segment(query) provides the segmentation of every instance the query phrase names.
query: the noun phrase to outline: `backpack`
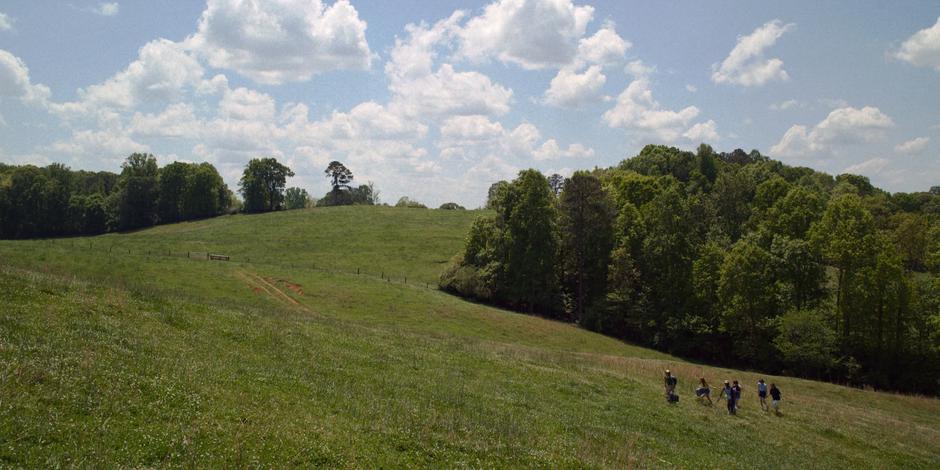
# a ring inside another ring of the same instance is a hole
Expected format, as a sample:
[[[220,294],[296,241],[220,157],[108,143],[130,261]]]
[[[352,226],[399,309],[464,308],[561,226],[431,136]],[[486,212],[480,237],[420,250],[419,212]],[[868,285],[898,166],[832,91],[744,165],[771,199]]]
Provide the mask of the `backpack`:
[[[668,402],[671,403],[678,403],[679,399],[679,397],[678,395],[673,393],[668,396]]]

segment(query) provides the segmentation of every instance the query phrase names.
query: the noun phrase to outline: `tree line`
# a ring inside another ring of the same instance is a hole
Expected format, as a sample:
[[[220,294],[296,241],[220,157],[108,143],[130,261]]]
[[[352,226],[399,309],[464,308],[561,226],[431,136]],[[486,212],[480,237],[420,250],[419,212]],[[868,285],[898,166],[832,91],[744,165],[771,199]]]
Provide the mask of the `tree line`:
[[[121,173],[74,171],[57,162],[41,168],[31,165],[15,166],[0,164],[0,238],[24,238],[98,234],[110,231],[136,229],[158,224],[211,217],[237,209],[237,201],[212,164],[175,162],[159,168],[154,155],[134,153],[121,164]]]
[[[835,177],[806,168],[788,166],[755,152],[719,153],[704,144],[694,153],[663,146],[648,146],[616,167],[577,172],[569,179],[525,169],[512,182],[496,182],[490,189],[486,205],[494,214],[480,218],[471,226],[463,252],[441,277],[441,288],[462,296],[577,323],[592,330],[676,354],[723,364],[888,389],[936,393],[940,366],[940,187],[927,192],[890,194],[872,186],[866,177],[846,174]]]

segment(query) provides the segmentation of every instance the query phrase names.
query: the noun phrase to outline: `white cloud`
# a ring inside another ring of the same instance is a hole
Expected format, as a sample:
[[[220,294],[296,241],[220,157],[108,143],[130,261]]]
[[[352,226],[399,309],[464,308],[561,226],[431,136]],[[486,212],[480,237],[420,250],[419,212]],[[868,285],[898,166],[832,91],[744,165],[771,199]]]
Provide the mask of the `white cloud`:
[[[545,103],[553,106],[574,108],[589,103],[599,101],[602,97],[602,88],[606,81],[606,77],[602,72],[600,66],[592,65],[582,73],[578,73],[569,68],[562,68],[552,80],[549,89],[545,92],[543,100]]]
[[[116,2],[101,2],[97,7],[92,10],[95,13],[104,16],[116,16],[119,12],[119,4]]]
[[[74,131],[68,140],[59,140],[43,150],[79,157],[87,157],[94,158],[99,165],[101,160],[116,164],[133,152],[149,152],[151,147],[134,141],[120,129],[103,129],[101,130],[82,130]]]
[[[895,147],[895,152],[906,155],[922,155],[926,150],[930,139],[926,137],[919,137],[900,144]]]
[[[197,138],[200,134],[204,125],[195,115],[193,106],[188,103],[178,103],[169,105],[163,112],[156,114],[145,114],[138,112],[132,117],[129,130],[132,135],[141,137],[158,138]]]
[[[894,121],[875,107],[867,106],[860,109],[851,107],[840,108],[832,111],[826,118],[811,129],[801,125],[794,125],[787,131],[778,143],[771,148],[771,154],[775,156],[798,157],[807,157],[815,153],[831,153],[837,146],[856,144],[881,140],[886,130],[894,127]]]
[[[713,65],[712,81],[719,84],[734,84],[744,86],[759,86],[773,80],[785,81],[790,77],[783,68],[783,62],[778,58],[764,59],[764,50],[774,45],[783,34],[793,29],[795,25],[791,23],[785,25],[778,20],[773,20],[754,30],[750,35],[739,37],[736,45],[722,63]]]
[[[346,0],[340,0],[327,8],[320,0],[210,0],[200,19],[197,33],[186,40],[187,45],[207,59],[211,67],[231,69],[259,83],[278,84],[290,81],[306,81],[316,74],[339,69],[370,69],[372,56],[365,36],[366,22],[359,19],[357,10]]]
[[[678,111],[666,109],[657,101],[653,97],[648,78],[638,78],[629,84],[627,88],[619,95],[615,106],[603,114],[604,121],[611,127],[624,129],[637,132],[637,138],[653,138],[663,142],[673,142],[692,130],[689,123],[699,115],[700,111],[696,106],[688,106]],[[697,135],[708,130],[715,123],[710,124],[706,123],[704,127],[700,126],[690,135]]]
[[[884,170],[890,164],[889,160],[882,158],[873,158],[860,163],[852,165],[844,169],[842,173],[858,174],[862,175],[869,174],[876,174]]]
[[[707,122],[695,124],[686,132],[682,136],[693,142],[703,142],[714,143],[719,141],[720,137],[717,132],[717,125],[714,120],[708,120]]]
[[[641,60],[635,60],[628,63],[625,67],[624,72],[629,75],[633,76],[635,78],[645,78],[655,73],[657,67],[647,65]]]
[[[13,19],[6,14],[0,11],[0,31],[8,31],[13,29]]]
[[[932,27],[921,30],[914,34],[903,43],[898,51],[894,54],[896,58],[903,60],[916,66],[932,67],[936,70],[940,71],[940,17]]]
[[[695,86],[691,84],[686,84],[685,87],[686,90],[691,93],[696,93],[698,90],[699,89]]]
[[[791,100],[786,100],[779,103],[772,103],[769,107],[770,110],[777,111],[782,111],[800,107],[801,108],[806,106],[799,101],[794,99],[789,99]]]
[[[541,132],[531,123],[523,123],[508,132],[500,123],[491,121],[484,116],[458,116],[447,119],[441,126],[440,138],[437,144],[443,158],[476,161],[488,156],[511,159],[522,163],[533,160],[554,160],[564,158],[588,158],[594,155],[594,150],[577,143],[562,149],[555,139],[542,140]]]
[[[594,9],[590,6],[576,6],[569,0],[498,0],[486,7],[482,15],[472,18],[459,33],[460,41],[459,55],[477,62],[494,56],[504,63],[514,63],[526,69],[539,69],[549,67],[560,67],[571,63],[578,51],[580,38],[584,35],[587,24],[592,20]],[[589,40],[586,49],[594,49],[595,43]],[[596,42],[605,42],[602,37]]]
[[[129,109],[142,103],[163,103],[176,101],[182,98],[185,88],[203,86],[203,69],[196,59],[186,52],[180,44],[164,39],[158,39],[148,43],[141,48],[138,54],[138,58],[124,69],[105,81],[79,90],[78,94],[80,98],[78,101],[51,105],[53,110],[65,118],[80,118],[95,114],[103,108]]]
[[[390,82],[389,89],[393,92],[392,106],[407,115],[422,118],[434,118],[452,115],[470,115],[477,114],[500,115],[509,112],[513,91],[492,82],[486,75],[475,71],[457,72],[452,64],[442,64],[435,72],[433,68],[438,47],[446,46],[459,29],[458,22],[463,17],[460,11],[430,27],[426,25],[407,25],[406,30],[409,34],[406,39],[397,39],[391,54],[391,60],[386,63],[385,70]]]
[[[592,64],[605,66],[613,64],[623,60],[626,50],[633,46],[630,42],[626,41],[617,34],[612,23],[607,23],[591,37],[581,39],[579,43],[576,59],[576,64]]]
[[[31,104],[44,104],[50,95],[50,89],[44,85],[31,83],[28,68],[20,58],[0,48],[0,97],[15,98]]]

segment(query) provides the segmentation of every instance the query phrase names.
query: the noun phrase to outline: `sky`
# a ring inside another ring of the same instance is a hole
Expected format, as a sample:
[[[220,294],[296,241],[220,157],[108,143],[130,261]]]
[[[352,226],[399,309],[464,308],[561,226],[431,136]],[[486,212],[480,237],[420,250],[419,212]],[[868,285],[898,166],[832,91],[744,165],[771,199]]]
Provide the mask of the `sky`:
[[[483,204],[488,186],[528,168],[569,176],[575,170],[614,165],[652,143],[694,150],[702,141],[721,151],[756,149],[780,161],[832,173],[859,173],[887,191],[922,191],[940,183],[940,1],[813,1],[635,1],[497,0],[492,2],[320,0],[210,0],[202,2],[8,0],[0,3],[0,163],[45,165],[57,161],[76,169],[119,171],[121,162],[132,152],[154,153],[161,165],[174,161],[211,162],[234,190],[248,159],[274,156],[297,174],[287,182],[319,197],[330,189],[324,170],[330,161],[340,160],[354,172],[354,184],[373,182],[385,203],[406,196],[433,206],[452,201],[474,208]]]

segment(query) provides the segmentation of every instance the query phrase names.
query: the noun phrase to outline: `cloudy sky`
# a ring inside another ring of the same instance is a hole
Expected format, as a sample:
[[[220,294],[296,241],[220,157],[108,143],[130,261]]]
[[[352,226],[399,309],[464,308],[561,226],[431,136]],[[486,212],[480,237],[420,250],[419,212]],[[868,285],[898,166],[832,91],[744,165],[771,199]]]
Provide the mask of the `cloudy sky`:
[[[652,142],[693,149],[702,141],[720,150],[755,149],[780,160],[833,173],[858,172],[890,191],[916,191],[940,184],[940,3],[931,1],[889,2],[618,1],[498,0],[493,2],[320,0],[213,0],[198,2],[9,0],[0,4],[0,161],[7,163],[65,163],[74,168],[118,171],[121,160],[134,151],[153,152],[163,164],[175,160],[212,162],[234,189],[246,161],[257,156],[276,156],[298,174],[290,182],[318,195],[330,189],[322,172],[330,160],[341,160],[355,172],[356,182],[374,181],[387,203],[405,195],[435,206],[448,200],[479,207],[489,184],[529,167],[566,174],[576,169],[612,165]]]

